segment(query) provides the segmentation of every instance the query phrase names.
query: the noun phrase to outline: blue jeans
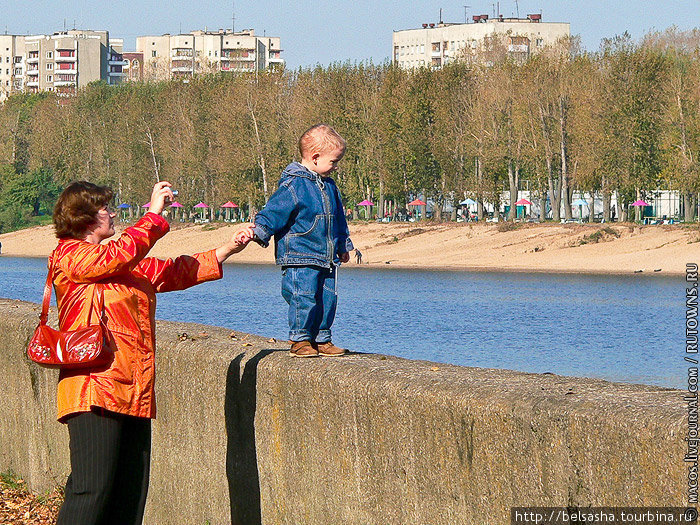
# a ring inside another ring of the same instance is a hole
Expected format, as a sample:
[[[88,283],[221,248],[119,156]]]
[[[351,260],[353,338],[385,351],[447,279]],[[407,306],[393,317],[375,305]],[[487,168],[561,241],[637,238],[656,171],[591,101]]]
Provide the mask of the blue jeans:
[[[289,306],[288,319],[290,329],[289,338],[292,342],[301,341],[314,341],[322,343],[331,341],[331,328],[336,314],[337,296],[335,283],[336,267],[326,268],[314,266],[287,266],[282,268],[282,294]]]

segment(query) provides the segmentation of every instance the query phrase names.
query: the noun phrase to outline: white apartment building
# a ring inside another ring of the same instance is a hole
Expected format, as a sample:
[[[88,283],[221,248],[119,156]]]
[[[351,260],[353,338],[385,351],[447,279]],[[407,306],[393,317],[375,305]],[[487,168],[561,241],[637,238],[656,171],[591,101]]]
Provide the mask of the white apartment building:
[[[490,20],[488,15],[473,15],[473,22],[464,24],[438,23],[422,24],[422,28],[396,31],[393,32],[392,41],[393,46],[392,61],[403,68],[432,67],[440,67],[455,59],[466,58],[478,52],[489,37],[501,37],[508,52],[524,58],[556,44],[559,39],[570,36],[570,23],[542,23],[540,14],[535,14],[523,19],[498,17]]]
[[[280,37],[256,36],[253,29],[236,32],[226,29],[220,29],[215,32],[204,29],[191,32],[186,34],[137,37],[136,42],[137,53],[143,53],[143,75],[145,80],[176,78],[187,78],[199,73],[230,71],[242,72],[263,70],[268,68],[283,67],[284,61],[281,57]]]
[[[0,103],[4,100],[13,92],[21,89],[24,76],[24,46],[23,37],[19,37],[14,35],[0,35]]]
[[[121,82],[123,61],[121,56],[122,40],[109,40],[108,31],[74,30],[55,32],[51,35],[0,35],[0,60],[2,64],[0,71],[0,101],[15,92],[27,92],[54,91],[60,94],[72,94],[92,81],[103,80],[112,85]]]

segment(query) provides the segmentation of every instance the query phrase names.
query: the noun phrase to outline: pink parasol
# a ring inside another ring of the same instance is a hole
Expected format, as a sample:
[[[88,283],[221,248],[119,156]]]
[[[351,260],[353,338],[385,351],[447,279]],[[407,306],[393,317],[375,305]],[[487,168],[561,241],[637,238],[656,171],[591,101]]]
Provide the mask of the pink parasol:
[[[206,204],[202,202],[201,202],[194,206],[194,208],[208,208],[210,207]]]
[[[141,207],[145,208],[150,208],[151,203],[150,201],[148,202]]]
[[[643,207],[650,206],[650,204],[649,204],[643,200],[640,199],[631,204],[631,206],[636,206]]]
[[[366,199],[356,205],[361,206],[373,206],[374,204],[368,200]]]
[[[516,201],[515,205],[532,205],[532,203],[531,202],[524,198],[520,199],[521,200]]]
[[[426,204],[426,203],[419,199],[416,199],[407,204],[409,205],[407,206],[425,206]]]
[[[227,202],[220,207],[224,208],[238,208],[239,206],[231,201],[229,201]]]
[[[171,205],[170,203],[170,207],[180,208],[184,206],[175,200]]]

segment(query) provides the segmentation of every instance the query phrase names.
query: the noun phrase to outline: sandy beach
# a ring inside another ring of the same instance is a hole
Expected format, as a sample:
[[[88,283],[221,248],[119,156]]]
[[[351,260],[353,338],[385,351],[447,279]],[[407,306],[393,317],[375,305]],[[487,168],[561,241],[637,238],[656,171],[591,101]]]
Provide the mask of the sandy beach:
[[[641,226],[632,224],[592,225],[585,224],[473,223],[357,223],[350,224],[352,240],[363,254],[362,268],[385,268],[390,267],[477,271],[584,273],[597,274],[631,274],[678,275],[684,273],[686,263],[700,263],[700,229],[696,226],[672,225]],[[172,257],[185,253],[189,254],[215,247],[241,228],[241,224],[214,223],[202,225],[173,225],[171,232],[159,241],[150,254],[159,257]],[[3,256],[46,257],[57,244],[52,226],[43,226],[0,235]],[[274,251],[272,247],[265,250],[253,243],[241,253],[233,256],[229,262],[274,264]],[[117,233],[127,225],[117,224]],[[354,255],[349,265],[357,266]]]

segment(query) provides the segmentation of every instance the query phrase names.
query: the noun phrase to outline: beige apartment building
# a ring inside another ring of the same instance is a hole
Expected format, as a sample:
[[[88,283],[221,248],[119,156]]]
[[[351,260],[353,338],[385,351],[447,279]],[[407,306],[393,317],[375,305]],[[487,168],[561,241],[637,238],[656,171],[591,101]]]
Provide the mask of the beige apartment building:
[[[96,80],[103,80],[110,84],[119,83],[123,75],[122,68],[124,63],[121,52],[124,43],[121,39],[110,40],[107,31],[69,30],[47,35],[22,36],[18,35],[0,35],[0,60],[3,66],[0,72],[0,101],[15,92],[27,92],[54,91],[61,95],[73,94],[79,89]]]
[[[482,49],[486,40],[497,36],[501,39],[508,53],[521,58],[525,58],[557,44],[560,39],[570,36],[570,23],[542,22],[541,15],[535,14],[523,18],[505,18],[501,15],[494,19],[489,19],[488,15],[477,15],[472,17],[472,23],[459,24],[443,23],[422,24],[422,28],[394,31],[392,39],[393,48],[392,61],[403,68],[440,67],[453,60],[475,56]]]
[[[236,32],[226,29],[220,29],[215,32],[204,29],[191,32],[186,34],[137,37],[136,42],[137,53],[143,53],[143,80],[178,78],[187,78],[197,74],[222,71],[249,72],[263,70],[270,68],[283,67],[284,61],[281,57],[280,37],[256,36],[253,29]]]

